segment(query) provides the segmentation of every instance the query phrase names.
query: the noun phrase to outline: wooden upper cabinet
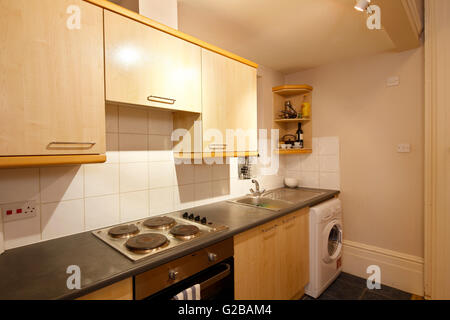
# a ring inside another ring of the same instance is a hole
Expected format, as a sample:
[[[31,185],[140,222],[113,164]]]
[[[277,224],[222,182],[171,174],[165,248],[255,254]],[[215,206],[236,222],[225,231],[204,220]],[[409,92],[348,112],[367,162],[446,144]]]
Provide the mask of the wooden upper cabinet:
[[[203,152],[221,151],[238,152],[257,151],[257,69],[208,50],[202,49],[202,85],[203,107],[202,115],[203,129]],[[238,141],[229,134],[227,140],[227,130],[240,130],[246,133],[245,138]],[[222,135],[222,139],[216,136]]]
[[[200,113],[202,105],[201,96],[201,48],[195,45],[112,12],[105,10],[105,23],[106,97],[108,101]]]
[[[22,156],[82,154],[105,154],[105,109],[104,86],[103,33],[103,9],[80,0],[0,0],[0,44],[0,156]],[[78,29],[75,21],[75,28],[69,28],[71,15],[76,17],[79,11],[81,21]],[[72,13],[67,12],[72,8]]]

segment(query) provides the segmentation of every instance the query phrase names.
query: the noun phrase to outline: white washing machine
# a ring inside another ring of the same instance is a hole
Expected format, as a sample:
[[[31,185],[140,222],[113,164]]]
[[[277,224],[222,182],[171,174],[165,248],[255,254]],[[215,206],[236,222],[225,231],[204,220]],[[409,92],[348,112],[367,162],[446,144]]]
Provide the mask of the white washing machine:
[[[341,201],[338,199],[333,199],[318,205],[310,209],[310,275],[310,281],[305,289],[305,293],[311,297],[318,298],[323,292],[338,276],[342,270],[342,212]]]

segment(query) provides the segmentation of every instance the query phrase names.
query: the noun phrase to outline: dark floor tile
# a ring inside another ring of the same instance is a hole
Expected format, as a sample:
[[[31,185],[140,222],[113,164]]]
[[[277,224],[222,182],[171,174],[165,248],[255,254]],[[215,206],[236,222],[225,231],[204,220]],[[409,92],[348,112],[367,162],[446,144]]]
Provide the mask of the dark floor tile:
[[[365,289],[360,286],[344,280],[339,278],[323,293],[333,297],[340,300],[358,300],[362,294]]]
[[[377,293],[372,290],[367,289],[364,293],[361,298],[361,300],[391,300],[386,297]]]
[[[367,280],[347,273],[341,273],[338,279],[345,281],[359,287],[363,288],[367,288]]]
[[[391,287],[383,285],[381,285],[381,289],[376,289],[370,291],[375,291],[377,294],[385,296],[387,298],[394,300],[411,300],[412,295],[411,294]]]
[[[339,299],[333,296],[326,291],[322,294],[322,295],[317,298],[317,300],[339,300]]]

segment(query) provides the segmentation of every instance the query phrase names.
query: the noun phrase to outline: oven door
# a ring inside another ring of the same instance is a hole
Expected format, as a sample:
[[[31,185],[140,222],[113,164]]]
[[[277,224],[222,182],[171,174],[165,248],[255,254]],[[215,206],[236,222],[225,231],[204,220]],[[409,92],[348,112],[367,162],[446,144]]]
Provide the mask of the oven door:
[[[151,300],[155,301],[162,300],[170,300],[179,293],[197,284],[200,284],[201,296],[201,300],[234,300],[234,263],[233,258],[229,258],[211,267],[175,284],[147,298],[147,300]]]

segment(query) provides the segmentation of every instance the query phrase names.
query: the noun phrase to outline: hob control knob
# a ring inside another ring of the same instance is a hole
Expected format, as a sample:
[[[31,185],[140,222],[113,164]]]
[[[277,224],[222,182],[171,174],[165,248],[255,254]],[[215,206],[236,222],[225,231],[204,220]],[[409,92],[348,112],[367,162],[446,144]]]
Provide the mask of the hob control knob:
[[[190,214],[188,218],[191,220],[195,219],[194,218],[194,214]]]
[[[206,216],[205,218],[204,216],[201,220],[202,225],[203,224],[206,224],[207,222]]]
[[[208,259],[210,262],[214,262],[217,261],[218,257],[217,254],[213,253],[208,253]]]
[[[186,219],[187,219],[189,215],[188,212],[185,212],[182,217]]]
[[[200,221],[200,216],[196,216],[195,219],[195,221],[198,221],[196,222]]]
[[[176,280],[177,276],[179,272],[172,270],[170,270],[169,273],[169,279],[174,280]]]

